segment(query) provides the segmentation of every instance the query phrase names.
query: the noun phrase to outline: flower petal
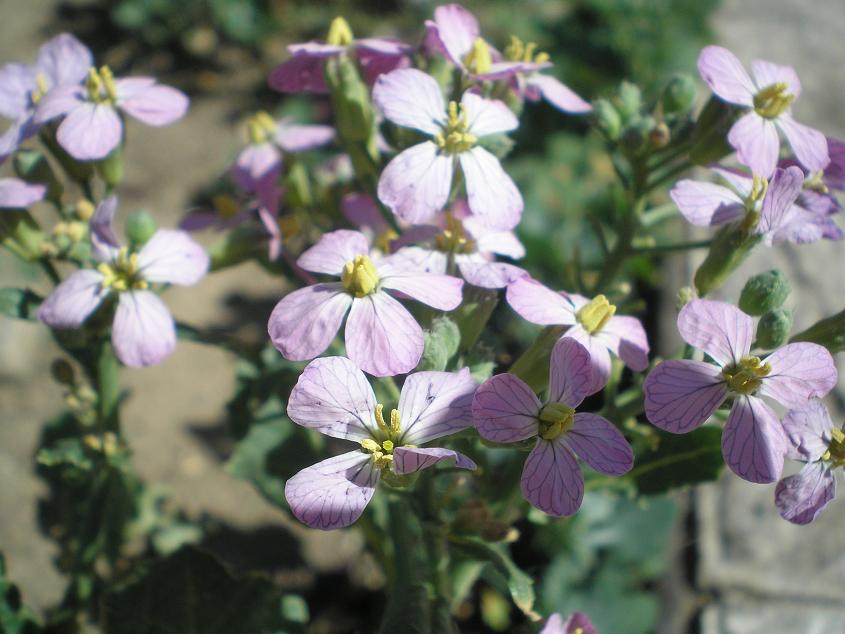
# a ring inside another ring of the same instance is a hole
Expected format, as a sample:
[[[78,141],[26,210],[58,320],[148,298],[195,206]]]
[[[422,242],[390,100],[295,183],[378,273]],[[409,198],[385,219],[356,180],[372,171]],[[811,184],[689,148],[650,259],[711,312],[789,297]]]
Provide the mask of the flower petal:
[[[302,254],[297,261],[297,265],[304,269],[312,272],[340,276],[346,263],[355,259],[356,256],[369,254],[369,243],[365,235],[357,231],[342,229],[323,234],[317,243]]]
[[[573,612],[567,619],[563,626],[562,634],[597,634],[596,629],[586,614],[579,612]]]
[[[142,248],[138,256],[139,269],[145,280],[152,282],[175,284],[188,286],[195,284],[207,274],[209,267],[209,257],[204,248],[185,231],[168,229],[159,229]]]
[[[410,273],[406,274],[393,274],[382,278],[381,283],[382,288],[398,291],[420,302],[439,310],[450,311],[458,307],[462,301],[462,294],[463,280],[453,276],[430,273],[417,274]]]
[[[754,174],[768,179],[775,171],[780,145],[777,130],[773,122],[762,117],[755,112],[751,111],[741,117],[731,128],[728,134],[728,141],[737,153],[737,160],[751,169]]]
[[[374,494],[380,477],[380,470],[374,467],[371,455],[358,449],[320,462],[302,470],[285,483],[285,496],[294,515],[309,527],[324,530],[331,530],[346,527],[354,523],[361,515]]]
[[[710,226],[728,223],[738,219],[744,214],[745,208],[742,200],[731,190],[718,184],[695,181],[686,179],[677,182],[670,192],[670,196],[686,220],[695,226]]]
[[[832,357],[826,348],[813,343],[801,342],[786,345],[769,355],[765,360],[771,367],[771,373],[763,379],[759,393],[775,400],[790,409],[805,406],[810,399],[823,397],[831,391],[837,382],[837,371]]]
[[[726,463],[733,472],[747,481],[757,483],[766,483],[773,482],[780,478],[788,443],[783,427],[774,412],[759,398],[741,395],[736,397],[722,435],[722,452]]]
[[[247,145],[237,156],[231,168],[232,177],[239,188],[248,193],[259,191],[273,183],[278,179],[282,166],[282,158],[278,149],[272,143],[264,143]]]
[[[728,102],[749,107],[753,105],[753,96],[757,90],[741,63],[732,52],[722,47],[716,46],[708,46],[701,50],[698,60],[698,69],[702,78],[716,95]]]
[[[561,442],[560,437],[554,441],[539,440],[525,461],[521,482],[521,489],[524,496],[532,505],[552,516],[568,516],[574,514],[580,507],[584,494],[583,478],[580,468],[572,452]]]
[[[723,366],[736,362],[749,353],[754,331],[752,319],[736,307],[725,302],[699,299],[694,299],[685,305],[679,314],[677,322],[679,333],[686,343],[703,351]]]
[[[390,229],[371,196],[366,194],[354,193],[349,193],[344,196],[341,207],[344,217],[352,224],[358,228],[369,232],[375,238]]]
[[[473,213],[495,228],[504,230],[511,229],[518,224],[523,210],[524,204],[521,194],[510,177],[504,170],[496,157],[484,148],[477,146],[470,150],[459,154],[460,165],[464,175],[468,204]]]
[[[451,62],[459,68],[463,68],[463,59],[472,48],[475,41],[480,36],[480,30],[477,20],[473,14],[459,4],[450,4],[437,7],[434,12],[434,21],[427,21],[426,25],[429,35],[434,38],[438,46]]]
[[[422,329],[409,312],[395,299],[382,291],[364,297],[354,299],[347,322],[345,337],[347,355],[364,371],[375,376],[392,376],[409,372],[419,363],[424,345]]]
[[[0,178],[0,209],[24,209],[39,201],[43,200],[47,190],[46,186],[39,184],[32,184],[17,178]]]
[[[280,123],[275,136],[276,143],[286,152],[294,153],[306,151],[325,146],[333,141],[335,133],[333,126],[319,125],[292,125]]]
[[[345,357],[334,356],[315,359],[306,366],[290,394],[287,407],[287,414],[295,423],[333,437],[357,441],[378,436],[379,431],[374,419],[376,398],[365,376],[357,366]]]
[[[322,94],[327,92],[324,76],[324,69],[326,56],[314,55],[301,51],[280,65],[271,73],[268,82],[272,89],[285,93],[311,93]]]
[[[439,84],[433,77],[419,70],[409,68],[396,70],[379,77],[373,89],[373,100],[386,119],[398,125],[419,130],[430,135],[438,134],[446,122],[446,114],[444,100]]]
[[[827,409],[819,399],[813,399],[800,408],[790,410],[782,419],[782,423],[790,444],[788,456],[793,459],[808,462],[816,461],[827,451],[832,435],[833,423]]]
[[[705,422],[726,399],[728,391],[719,369],[711,364],[692,360],[668,360],[660,363],[650,373],[644,382],[645,413],[650,422],[661,429],[673,433],[687,433]]]
[[[475,93],[467,91],[463,95],[461,102],[462,110],[468,121],[468,131],[477,137],[508,132],[516,129],[520,123],[517,118],[504,102],[498,100],[486,99]]]
[[[511,443],[526,439],[537,435],[539,429],[538,416],[543,405],[533,391],[521,380],[513,375],[505,373],[494,376],[489,379],[478,388],[473,399],[472,408],[473,419],[480,435],[487,440],[500,443]]]
[[[604,418],[595,414],[579,412],[575,415],[573,428],[564,436],[564,442],[576,455],[587,463],[593,469],[605,475],[616,476],[629,472],[633,465],[633,450],[625,438],[614,425]]]
[[[337,334],[344,316],[352,303],[352,297],[345,291],[340,283],[312,285],[289,293],[277,303],[268,321],[268,332],[274,345],[284,357],[290,360],[307,360],[316,357],[326,349]]]
[[[37,70],[45,75],[49,82],[49,87],[71,84],[78,84],[85,78],[88,71],[94,64],[93,56],[90,50],[70,33],[62,33],[50,39],[38,49]]]
[[[378,198],[401,219],[411,224],[422,224],[429,220],[444,207],[449,197],[454,169],[453,157],[439,152],[437,145],[429,140],[404,150],[390,161],[381,174],[378,185]]]
[[[563,337],[573,339],[579,342],[588,350],[592,369],[592,381],[588,389],[588,394],[593,394],[599,392],[606,386],[610,376],[612,363],[607,344],[596,336],[588,333],[581,325],[577,324],[567,330]]]
[[[785,169],[776,168],[762,205],[759,223],[756,228],[756,233],[771,234],[779,230],[788,218],[789,213],[802,189],[804,181],[804,174],[802,170],[794,165]]]
[[[144,77],[132,77],[116,80],[115,84],[118,96],[116,104],[120,109],[136,119],[150,126],[163,126],[172,124],[181,118],[186,114],[189,107],[190,100],[184,93],[172,87],[156,83],[155,79]]]
[[[537,73],[527,79],[526,83],[531,85],[537,88],[545,99],[548,102],[554,107],[565,112],[575,114],[587,113],[592,111],[592,106],[559,80],[551,75]]]
[[[444,460],[454,460],[456,468],[475,470],[477,466],[471,459],[459,452],[450,449],[439,448],[399,447],[394,450],[392,466],[394,472],[398,474],[410,474],[428,468]]]
[[[789,66],[775,64],[767,61],[759,60],[753,60],[751,63],[751,70],[756,86],[760,89],[782,82],[787,84],[789,88],[789,92],[797,98],[801,93],[801,86],[800,81],[794,69]]]
[[[57,286],[39,307],[37,314],[39,320],[54,328],[78,328],[96,309],[107,295],[109,291],[102,286],[103,276],[97,271],[84,269],[75,272]]]
[[[575,314],[571,302],[561,294],[551,290],[532,278],[524,276],[508,286],[506,297],[508,303],[514,311],[529,322],[541,325],[572,325],[576,323]]]
[[[551,353],[549,386],[548,399],[550,403],[562,403],[574,408],[578,406],[589,393],[593,383],[593,370],[589,350],[574,338],[564,337],[557,341]]]
[[[119,299],[112,328],[112,341],[117,357],[128,367],[145,367],[158,364],[172,353],[176,345],[176,331],[173,319],[167,307],[157,295],[150,291],[141,290],[121,293]]]
[[[434,371],[418,372],[408,376],[402,388],[398,408],[401,419],[401,428],[400,443],[404,445],[412,444],[420,445],[440,437],[452,434],[472,425],[471,407],[477,384],[466,367],[457,372],[438,372]]]
[[[527,271],[517,266],[505,263],[482,261],[470,261],[457,256],[456,260],[460,273],[469,284],[482,288],[493,289],[505,288],[512,283],[521,278],[528,275]]]
[[[779,481],[775,490],[775,503],[781,516],[794,524],[805,525],[815,520],[828,503],[834,499],[836,490],[836,482],[834,474],[828,464],[821,462],[814,462],[805,465],[799,473],[785,478]]]
[[[16,63],[9,63],[0,68],[0,116],[12,119],[17,119],[25,116],[30,110],[30,94],[37,86],[37,70],[34,66]]]
[[[648,356],[650,349],[646,333],[640,321],[634,317],[626,316],[614,316],[608,322],[596,335],[599,340],[624,362],[626,366],[637,372],[645,371],[649,366]]]
[[[489,227],[478,217],[470,216],[462,221],[465,229],[472,235],[476,242],[478,252],[485,254],[492,253],[515,259],[521,259],[525,254],[525,248],[513,231],[493,229]]]
[[[120,144],[123,130],[122,122],[116,111],[111,106],[88,103],[81,103],[68,112],[66,116],[57,129],[56,138],[59,144],[73,157],[83,161],[103,159]]]
[[[783,113],[776,121],[777,125],[786,137],[798,161],[810,172],[823,170],[830,164],[830,159],[827,140],[823,133],[813,128],[797,123],[789,114]]]

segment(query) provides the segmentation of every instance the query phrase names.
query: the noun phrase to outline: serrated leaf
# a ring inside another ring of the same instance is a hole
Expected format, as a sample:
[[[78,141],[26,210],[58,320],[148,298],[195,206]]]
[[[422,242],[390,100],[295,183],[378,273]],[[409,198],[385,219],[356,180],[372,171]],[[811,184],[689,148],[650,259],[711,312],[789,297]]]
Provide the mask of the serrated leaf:
[[[629,475],[641,493],[651,495],[662,493],[677,487],[716,480],[724,464],[721,451],[721,429],[714,427],[702,427],[687,434],[680,435],[660,433],[657,449],[647,451],[636,459],[635,467]]]

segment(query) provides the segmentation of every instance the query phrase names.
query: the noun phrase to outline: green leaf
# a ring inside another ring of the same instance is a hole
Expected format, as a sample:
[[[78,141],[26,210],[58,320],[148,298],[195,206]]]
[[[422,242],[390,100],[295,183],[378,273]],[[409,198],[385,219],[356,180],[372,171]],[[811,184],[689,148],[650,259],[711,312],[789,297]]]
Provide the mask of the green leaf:
[[[640,493],[651,495],[658,494],[677,487],[716,480],[723,466],[721,450],[721,430],[717,427],[702,427],[690,433],[681,435],[659,433],[659,443],[655,449],[646,452],[637,459],[635,468],[629,474],[635,483]]]
[[[9,288],[2,288],[0,291],[0,314],[9,317],[26,320],[34,320],[36,316],[36,312],[42,300],[38,295],[27,289]]]
[[[430,330],[424,332],[425,345],[421,361],[418,367],[419,370],[431,370],[444,371],[449,361],[457,352],[461,339],[461,334],[457,325],[447,317],[439,317],[434,319]]]
[[[35,634],[42,631],[36,620],[34,614],[22,602],[20,593],[16,585],[7,578],[5,560],[2,553],[0,553],[0,632],[7,634]]]

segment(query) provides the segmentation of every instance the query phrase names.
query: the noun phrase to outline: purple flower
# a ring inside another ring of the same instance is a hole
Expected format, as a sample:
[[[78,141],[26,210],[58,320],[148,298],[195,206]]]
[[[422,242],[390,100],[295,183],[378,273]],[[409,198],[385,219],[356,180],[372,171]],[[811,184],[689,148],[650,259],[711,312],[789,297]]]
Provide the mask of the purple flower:
[[[401,219],[412,224],[427,223],[448,201],[457,162],[464,176],[469,207],[474,214],[485,219],[490,226],[505,230],[513,228],[519,221],[523,208],[523,200],[518,190],[495,156],[476,143],[480,137],[511,131],[517,128],[518,120],[502,101],[484,99],[473,92],[464,92],[460,106],[454,100],[446,108],[440,87],[432,77],[416,69],[400,69],[379,77],[373,91],[373,99],[385,118],[401,126],[417,129],[433,138],[408,148],[392,159],[383,171],[378,184],[378,197]]]
[[[410,47],[394,39],[379,38],[354,39],[348,24],[343,18],[337,17],[331,23],[326,43],[312,42],[292,44],[287,47],[293,57],[276,68],[269,77],[269,87],[284,93],[326,93],[327,89],[324,78],[324,67],[327,60],[345,54],[354,53],[361,67],[365,81],[371,85],[375,82],[379,75],[409,65]]]
[[[596,630],[589,618],[586,614],[579,612],[574,612],[564,621],[562,617],[559,613],[552,614],[539,634],[596,634]]]
[[[305,468],[286,482],[285,495],[294,515],[309,527],[328,530],[349,526],[357,520],[372,497],[382,476],[387,482],[432,466],[444,460],[453,460],[458,468],[475,469],[475,464],[467,457],[450,449],[420,446],[431,441],[457,432],[471,425],[470,404],[477,385],[466,368],[458,372],[421,372],[409,375],[405,380],[397,407],[385,421],[383,405],[379,404],[365,376],[352,361],[343,357],[325,357],[313,361],[307,365],[291,393],[287,410],[289,417],[298,424],[332,437],[345,439],[361,444],[356,449]]]
[[[307,271],[341,277],[341,282],[322,283],[297,290],[287,295],[276,305],[269,319],[268,330],[273,343],[285,358],[293,360],[312,359],[326,350],[338,331],[345,315],[349,313],[346,325],[345,342],[347,355],[363,370],[375,376],[387,376],[410,372],[418,363],[422,354],[424,340],[422,330],[411,314],[388,291],[412,298],[439,310],[447,311],[455,309],[462,301],[462,280],[451,276],[426,273],[401,252],[387,256],[371,250],[365,236],[358,231],[338,230],[323,235],[318,243],[302,254],[296,264]]]
[[[828,411],[821,401],[814,399],[801,408],[789,411],[782,421],[789,440],[788,457],[806,463],[799,473],[782,479],[778,482],[775,492],[775,503],[782,517],[793,523],[803,525],[814,521],[830,501],[835,497],[836,485],[834,469],[845,465],[845,434],[843,430],[833,425]]]
[[[345,195],[342,201],[341,209],[344,216],[351,224],[359,229],[375,247],[385,254],[393,252],[397,247],[396,241],[400,236],[387,222],[381,213],[371,195],[352,192]]]
[[[830,352],[814,343],[793,343],[778,349],[764,359],[750,354],[754,331],[752,319],[734,306],[723,302],[696,299],[688,303],[678,315],[678,329],[684,341],[708,354],[716,363],[691,360],[670,360],[660,363],[649,375],[644,383],[645,413],[652,424],[671,433],[687,433],[704,423],[730,395],[733,402],[722,436],[722,450],[725,461],[736,474],[750,482],[763,483],[773,482],[780,477],[788,444],[783,427],[775,414],[760,397],[766,396],[789,408],[803,407],[811,398],[822,397],[836,384],[837,373]]]
[[[105,300],[115,298],[116,304],[111,338],[118,358],[129,367],[143,367],[158,364],[173,352],[176,341],[175,325],[172,317],[157,293],[150,289],[151,284],[193,285],[206,274],[210,261],[205,251],[183,231],[159,229],[136,254],[119,243],[111,227],[118,202],[115,195],[100,203],[91,221],[93,255],[100,263],[96,270],[85,269],[74,272],[52,292],[39,308],[38,318],[51,327],[59,329],[79,328]]]
[[[783,133],[800,163],[810,172],[822,170],[829,164],[828,143],[821,132],[798,123],[792,118],[791,104],[801,93],[800,82],[793,68],[759,60],[751,62],[753,81],[734,54],[720,46],[706,46],[698,57],[698,68],[701,76],[717,97],[727,102],[747,109],[745,114],[733,125],[728,135],[728,141],[736,149],[739,162],[749,167],[755,175],[768,178],[774,173],[779,153],[778,129]]]
[[[840,208],[834,196],[813,191],[811,182],[805,183],[803,170],[796,166],[788,166],[785,170],[777,168],[769,184],[759,177],[752,178],[736,171],[717,167],[712,169],[728,186],[713,183],[688,180],[679,181],[670,192],[671,197],[690,224],[701,226],[714,226],[742,220],[754,223],[756,232],[764,235],[764,239],[769,245],[789,241],[795,243],[808,243],[823,238],[838,240],[844,236],[831,217]]]
[[[45,197],[47,190],[46,186],[38,184],[32,184],[16,178],[0,178],[0,210],[7,209],[24,209],[37,202],[41,201]]]
[[[616,307],[608,302],[604,295],[599,295],[591,300],[580,295],[552,291],[531,277],[522,277],[508,286],[506,297],[509,304],[521,317],[534,324],[570,326],[564,336],[579,341],[588,349],[595,378],[590,387],[589,394],[599,391],[606,385],[611,369],[611,352],[622,360],[625,365],[637,372],[644,371],[648,366],[649,345],[646,334],[639,320],[629,316],[615,316]]]
[[[114,80],[111,70],[105,65],[98,70],[93,67],[89,68],[84,85],[64,85],[51,90],[39,103],[34,116],[35,123],[39,125],[58,117],[65,117],[57,129],[56,140],[74,158],[85,161],[103,159],[121,143],[123,133],[122,112],[150,126],[162,126],[174,123],[187,112],[189,101],[185,94],[171,87],[158,84],[153,77],[133,77]]]
[[[4,65],[0,71],[0,116],[13,119],[13,124],[0,138],[0,162],[10,155],[22,142],[36,133],[40,126],[33,121],[36,107],[51,90],[57,87],[79,85],[85,77],[93,62],[91,52],[71,34],[59,34],[40,47],[36,64],[28,65],[15,63]]]
[[[576,459],[576,455],[595,470],[607,475],[621,475],[629,471],[633,463],[633,452],[623,435],[606,418],[590,413],[576,413],[576,408],[590,392],[592,373],[589,351],[572,338],[562,338],[556,343],[551,355],[548,400],[544,405],[523,381],[511,374],[500,374],[492,377],[478,388],[472,403],[473,420],[481,436],[488,440],[499,443],[511,443],[536,438],[536,444],[526,460],[521,481],[522,494],[534,506],[552,516],[571,516],[580,508],[584,491],[582,474]]]
[[[830,163],[825,169],[823,173],[823,183],[830,188],[845,192],[845,141],[830,137],[827,140],[830,159]]]

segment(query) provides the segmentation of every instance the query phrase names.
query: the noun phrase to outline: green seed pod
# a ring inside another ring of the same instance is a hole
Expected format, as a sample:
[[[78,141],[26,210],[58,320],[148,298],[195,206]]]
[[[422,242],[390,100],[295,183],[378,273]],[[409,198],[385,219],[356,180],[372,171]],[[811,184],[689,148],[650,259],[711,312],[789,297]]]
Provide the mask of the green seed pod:
[[[727,141],[727,135],[733,123],[742,111],[732,107],[719,99],[712,97],[698,116],[693,133],[692,146],[689,153],[690,161],[696,165],[706,165],[717,161],[734,151]]]
[[[744,312],[750,315],[758,316],[780,307],[788,296],[791,290],[788,280],[780,270],[771,270],[749,278],[742,290],[739,301],[739,308]]]
[[[636,85],[627,81],[623,81],[620,85],[618,93],[618,109],[621,116],[626,123],[639,114],[642,108],[642,96],[640,88]]]
[[[108,156],[96,164],[97,170],[100,176],[107,185],[112,188],[116,187],[121,184],[124,178],[124,167],[123,146],[121,142]]]
[[[791,310],[779,308],[764,314],[760,319],[757,326],[756,337],[756,344],[760,347],[766,349],[774,349],[784,344],[789,336],[793,323],[793,315]]]
[[[129,215],[126,220],[125,229],[126,235],[129,241],[134,245],[141,245],[147,242],[157,230],[157,224],[151,214],[144,210],[140,210]]]
[[[663,111],[668,114],[683,114],[690,110],[695,99],[696,93],[696,83],[690,75],[680,73],[673,76],[667,84],[664,89],[662,97]]]
[[[809,342],[816,343],[825,347],[833,354],[840,352],[845,350],[845,309],[835,315],[824,319],[811,326],[805,330],[791,338],[790,342]]]
[[[608,100],[604,99],[599,99],[593,103],[593,114],[597,127],[611,140],[618,140],[621,132],[622,122],[620,114]]]

